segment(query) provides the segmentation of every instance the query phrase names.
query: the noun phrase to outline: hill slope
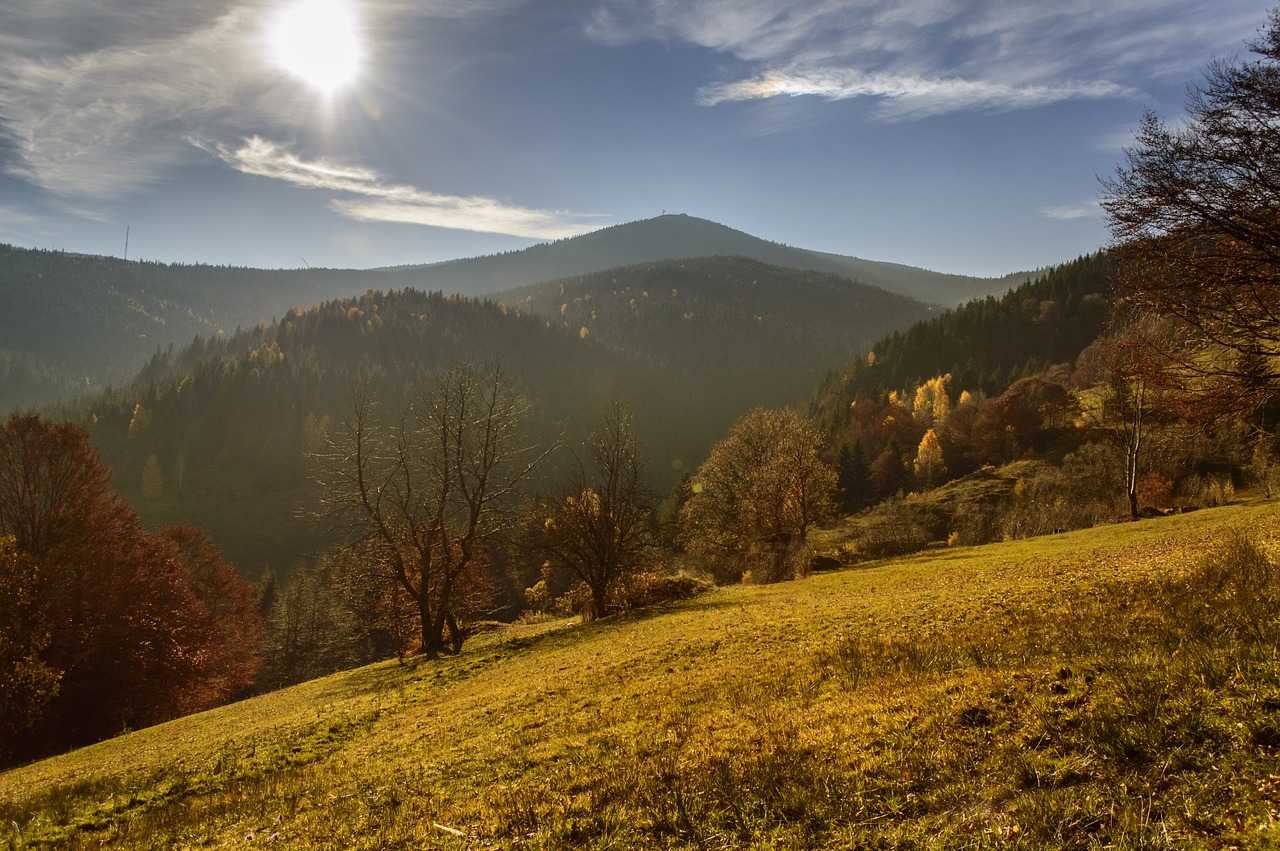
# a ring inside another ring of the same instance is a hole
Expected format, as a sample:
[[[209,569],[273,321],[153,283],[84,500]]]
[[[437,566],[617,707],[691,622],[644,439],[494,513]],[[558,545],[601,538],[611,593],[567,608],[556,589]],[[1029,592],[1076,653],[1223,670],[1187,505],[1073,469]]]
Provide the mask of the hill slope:
[[[182,847],[283,842],[294,848],[943,847],[995,847],[1264,847],[1277,839],[1274,755],[1280,735],[1279,571],[1236,534],[1280,535],[1274,504],[1251,504],[1010,544],[955,550],[773,586],[728,588],[660,612],[579,625],[567,621],[513,628],[475,639],[457,659],[379,664],[214,710],[0,774],[0,837],[19,847]]]
[[[267,270],[129,261],[108,257],[24,249],[0,244],[0,411],[41,405],[130,379],[158,348],[189,343],[197,336],[214,337],[285,314],[289,308],[356,293],[358,274],[327,270]]]
[[[710,257],[639,264],[494,294],[495,299],[547,319],[570,333],[584,334],[615,352],[669,374],[676,370],[688,379],[699,375],[698,395],[726,395],[726,406],[739,412],[755,405],[776,406],[797,403],[797,386],[814,385],[830,366],[860,352],[883,328],[902,329],[932,313],[922,303],[829,273],[775,266],[742,257]]]
[[[829,374],[816,390],[810,413],[830,432],[847,416],[850,403],[859,399],[875,399],[890,391],[909,391],[935,376],[950,374],[953,393],[964,390],[997,396],[1018,378],[1044,370],[1054,364],[1071,363],[1098,337],[1110,308],[1109,255],[1101,253],[1058,266],[998,298],[990,296],[953,309],[886,336],[871,348],[870,357],[862,356],[849,361],[841,371]]]

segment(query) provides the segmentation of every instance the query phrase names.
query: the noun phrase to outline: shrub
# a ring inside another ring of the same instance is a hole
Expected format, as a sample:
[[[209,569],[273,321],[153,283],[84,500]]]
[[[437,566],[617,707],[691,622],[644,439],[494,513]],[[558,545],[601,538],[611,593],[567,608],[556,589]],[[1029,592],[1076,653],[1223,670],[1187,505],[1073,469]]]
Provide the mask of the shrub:
[[[1215,507],[1227,504],[1235,497],[1235,486],[1230,476],[1221,472],[1190,476],[1179,482],[1177,489],[1178,501],[1185,507]]]
[[[883,558],[907,554],[923,550],[931,540],[928,530],[920,521],[906,499],[890,499],[882,503],[869,513],[858,538],[858,554],[865,559]]]
[[[683,573],[663,574],[649,572],[634,575],[617,591],[618,597],[615,604],[621,609],[636,609],[667,602],[671,602],[693,598],[715,588],[712,583]]]
[[[1150,471],[1137,483],[1137,493],[1139,504],[1144,507],[1167,508],[1172,505],[1174,487],[1174,483],[1157,471]]]

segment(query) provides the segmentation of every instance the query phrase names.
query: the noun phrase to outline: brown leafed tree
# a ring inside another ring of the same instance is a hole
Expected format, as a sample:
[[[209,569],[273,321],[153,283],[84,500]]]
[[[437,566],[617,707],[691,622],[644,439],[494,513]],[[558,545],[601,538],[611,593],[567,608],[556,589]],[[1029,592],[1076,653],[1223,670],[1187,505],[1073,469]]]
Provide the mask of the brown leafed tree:
[[[201,642],[204,649],[199,658],[200,672],[189,699],[200,708],[207,708],[224,702],[252,685],[262,664],[266,637],[265,625],[253,586],[233,563],[224,561],[222,554],[205,531],[185,524],[158,527],[154,535],[170,548],[174,566],[180,570],[192,589],[197,605],[193,613],[205,635]]]
[[[33,559],[18,549],[13,537],[0,537],[0,761],[8,757],[11,743],[20,735],[25,735],[43,714],[44,708],[57,694],[60,675],[41,657],[49,642],[48,631],[38,614],[38,567]]]
[[[1280,351],[1280,10],[1275,10],[1252,49],[1254,57],[1243,61],[1216,61],[1207,68],[1204,82],[1190,90],[1184,121],[1170,127],[1151,113],[1144,117],[1123,166],[1103,183],[1102,203],[1115,243],[1116,278],[1124,298],[1145,311],[1177,317],[1183,326],[1164,355],[1176,361],[1176,372],[1192,380],[1196,390],[1215,396],[1218,407],[1248,408],[1264,404],[1280,387],[1276,358]]]
[[[821,460],[822,440],[815,426],[793,410],[756,408],[736,421],[728,436],[713,447],[710,456],[699,468],[693,480],[693,493],[683,510],[681,536],[688,551],[740,564],[753,553],[769,556],[776,574],[784,553],[795,544],[804,540],[810,528],[829,512],[836,483],[835,473]]]
[[[459,620],[465,591],[472,590],[487,536],[496,533],[506,517],[500,509],[550,449],[537,450],[525,442],[523,427],[528,404],[514,391],[501,364],[485,369],[471,361],[439,373],[395,424],[379,420],[367,388],[356,391],[350,413],[319,456],[325,513],[334,521],[346,526],[380,576],[399,585],[417,607],[421,625],[421,652],[435,657],[449,645],[460,651],[465,633]]]
[[[214,622],[227,611],[222,595],[231,593],[233,610],[238,605],[230,568],[212,570],[215,581],[204,583],[172,539],[143,530],[136,514],[108,488],[109,473],[80,427],[15,413],[0,426],[0,532],[34,569],[34,616],[23,642],[39,648],[38,661],[59,677],[57,694],[46,704],[20,749],[28,756],[54,746],[77,744],[214,705],[250,683],[252,670],[211,670],[210,661],[231,658],[254,649],[255,631],[248,625],[232,634]]]
[[[602,617],[609,613],[611,591],[627,576],[649,565],[654,555],[654,538],[651,523],[652,497],[642,478],[636,437],[633,430],[630,411],[621,402],[612,404],[587,442],[587,457],[569,477],[566,485],[549,503],[538,544],[551,565],[566,569],[589,587],[593,604],[586,617]]]

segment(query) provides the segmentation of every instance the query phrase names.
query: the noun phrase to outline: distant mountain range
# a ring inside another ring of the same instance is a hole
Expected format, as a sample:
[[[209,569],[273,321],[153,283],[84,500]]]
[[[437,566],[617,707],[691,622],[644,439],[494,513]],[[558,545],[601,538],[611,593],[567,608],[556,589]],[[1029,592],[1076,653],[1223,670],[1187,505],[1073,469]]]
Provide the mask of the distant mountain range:
[[[0,246],[0,411],[39,406],[129,380],[157,349],[188,344],[197,336],[216,337],[280,317],[291,309],[372,291],[410,288],[483,297],[555,280],[582,276],[639,264],[713,256],[746,258],[781,267],[830,273],[931,304],[950,305],[1006,290],[1026,279],[1026,272],[999,278],[972,278],[788,247],[692,216],[666,215],[503,254],[425,265],[363,270],[306,269],[270,270],[128,261],[115,258]]]
[[[709,256],[742,257],[777,266],[832,273],[930,304],[948,307],[991,294],[999,294],[1026,281],[1031,272],[1018,272],[998,278],[984,278],[940,273],[898,264],[874,261],[796,248],[764,240],[711,221],[687,215],[667,215],[611,227],[578,236],[503,254],[433,264],[376,270],[400,286],[410,285],[433,290],[480,295],[642,263]]]

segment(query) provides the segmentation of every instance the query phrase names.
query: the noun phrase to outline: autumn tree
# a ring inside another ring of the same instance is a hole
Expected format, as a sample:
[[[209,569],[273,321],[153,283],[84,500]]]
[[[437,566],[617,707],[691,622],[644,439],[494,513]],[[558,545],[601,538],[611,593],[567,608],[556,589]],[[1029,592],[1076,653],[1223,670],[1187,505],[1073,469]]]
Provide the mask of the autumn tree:
[[[109,474],[81,427],[14,413],[0,427],[0,532],[14,553],[4,564],[32,577],[17,604],[26,614],[17,645],[35,651],[38,663],[58,677],[57,694],[44,705],[22,745],[26,756],[56,745],[76,744],[212,706],[249,685],[256,667],[256,641],[262,631],[250,585],[217,557],[200,532],[147,533],[131,508],[108,489]],[[28,677],[22,699],[31,704],[36,686]],[[24,602],[34,596],[34,609]]]
[[[1195,407],[1187,405],[1186,385],[1178,378],[1175,363],[1162,354],[1173,349],[1166,337],[1177,333],[1172,317],[1148,315],[1122,321],[1118,316],[1111,329],[1081,354],[1073,381],[1082,386],[1079,391],[1081,420],[1089,430],[1120,450],[1125,464],[1123,480],[1131,517],[1136,519],[1140,515],[1139,483],[1148,471],[1146,464],[1155,443],[1168,442],[1170,434]]]
[[[262,653],[266,638],[264,619],[260,613],[255,589],[233,563],[227,562],[206,531],[186,524],[159,526],[154,535],[170,548],[174,565],[179,569],[190,586],[197,604],[193,609],[193,616],[199,619],[204,636],[195,685],[189,698],[203,707],[217,705],[233,697],[253,683],[263,660]]]
[[[1200,375],[1199,390],[1210,390],[1222,406],[1250,408],[1266,403],[1280,387],[1275,360],[1280,351],[1280,10],[1274,10],[1260,38],[1251,47],[1255,57],[1242,61],[1216,61],[1207,68],[1204,82],[1191,90],[1183,119],[1171,126],[1149,113],[1143,118],[1133,147],[1126,150],[1126,163],[1104,182],[1102,203],[1115,244],[1116,278],[1124,298],[1144,310],[1179,318],[1182,332],[1164,354],[1178,361],[1184,373]]]
[[[981,407],[974,420],[971,433],[973,442],[982,461],[989,463],[1004,463],[1015,459],[1026,453],[1042,452],[1051,447],[1074,422],[1072,399],[1064,386],[1057,382],[1036,376],[1017,380],[1002,394]]]
[[[614,401],[588,439],[585,457],[570,474],[565,486],[550,500],[539,541],[540,549],[553,567],[565,568],[590,589],[592,605],[588,617],[600,617],[609,613],[611,593],[620,581],[649,564],[653,557],[652,497],[642,477],[637,443],[629,408]]]
[[[935,377],[923,383],[917,388],[912,409],[912,414],[917,423],[924,429],[937,428],[945,421],[951,410],[951,402],[947,387],[952,375],[948,374]]]
[[[319,456],[324,513],[362,544],[372,571],[403,589],[416,606],[421,626],[421,652],[435,657],[449,645],[460,651],[465,634],[460,621],[468,614],[461,609],[468,586],[475,587],[487,537],[496,533],[504,518],[500,508],[549,450],[536,451],[524,440],[523,425],[529,405],[516,393],[500,363],[487,370],[470,361],[438,373],[412,405],[392,424],[379,419],[367,390],[357,390],[349,414]]]
[[[836,486],[835,474],[821,459],[822,439],[815,426],[793,410],[756,408],[737,420],[727,437],[716,444],[694,477],[692,495],[682,511],[682,535],[687,550],[742,569],[753,556],[764,556],[772,577],[779,577],[787,553],[805,538],[812,526],[830,511],[830,498]]]
[[[50,667],[42,657],[50,638],[47,628],[38,615],[38,567],[34,560],[17,548],[13,537],[0,537],[0,761],[7,757],[8,744],[29,730],[40,718],[46,705],[56,696],[61,673]]]
[[[926,488],[934,486],[945,477],[947,471],[940,441],[934,429],[930,428],[926,432],[919,445],[913,466],[917,480]]]

